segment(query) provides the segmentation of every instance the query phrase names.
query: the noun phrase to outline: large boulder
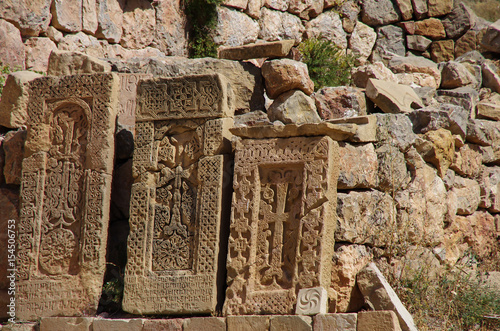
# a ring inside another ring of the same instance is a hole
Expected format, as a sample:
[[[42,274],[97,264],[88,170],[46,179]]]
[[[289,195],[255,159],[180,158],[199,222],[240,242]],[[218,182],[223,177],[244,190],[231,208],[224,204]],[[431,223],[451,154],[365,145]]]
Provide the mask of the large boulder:
[[[414,133],[425,133],[442,128],[447,130],[454,134],[459,135],[464,138],[466,135],[469,116],[469,112],[460,106],[443,103],[445,104],[439,104],[439,107],[430,106],[416,110],[409,114],[409,118],[411,119],[413,126]]]
[[[396,81],[396,78],[393,72],[386,67],[383,62],[377,62],[373,63],[368,63],[368,64],[353,68],[351,71],[351,77],[353,82],[355,86],[362,88],[366,88],[367,85],[370,78],[386,81]]]
[[[146,0],[128,0],[123,15],[123,20],[122,24],[123,32],[120,42],[121,45],[127,48],[138,49],[148,46],[154,41],[154,33],[151,33],[155,30],[156,20],[155,10],[150,2]]]
[[[340,169],[337,186],[340,189],[367,188],[375,188],[378,183],[377,171],[378,167],[378,161],[373,144],[364,144],[357,146],[341,142],[339,150],[339,165]]]
[[[21,32],[22,36],[37,36],[42,32],[46,31],[51,20],[51,13],[50,9],[52,0],[37,0],[29,1],[7,0],[2,0],[0,3],[0,17],[7,21],[12,22]]]
[[[254,42],[257,40],[259,32],[259,27],[258,23],[247,15],[239,11],[222,6],[217,7],[218,21],[213,40],[217,45],[238,46]]]
[[[324,120],[347,117],[352,117],[366,115],[366,100],[364,92],[360,89],[344,86],[338,87],[324,87],[313,94],[318,112],[321,118]]]
[[[441,76],[441,88],[451,89],[461,87],[468,85],[473,85],[477,84],[475,77],[470,73],[466,66],[458,62],[450,61],[445,63],[442,67]]]
[[[450,13],[453,8],[453,0],[428,0],[428,15],[431,17],[437,17],[445,15],[449,13]]]
[[[475,118],[475,111],[476,105],[478,101],[478,93],[473,87],[466,86],[448,90],[444,89],[438,90],[436,100],[440,103],[446,103],[460,106],[467,110],[470,118]]]
[[[268,116],[271,121],[280,121],[286,124],[296,124],[317,123],[321,122],[321,119],[317,113],[315,104],[313,99],[299,90],[292,90],[280,95],[271,105],[268,110]]]
[[[368,25],[373,26],[377,26],[389,24],[400,21],[401,17],[395,4],[390,0],[367,0],[362,2],[362,7],[361,18],[362,22]]]
[[[415,146],[417,150],[422,156],[424,160],[432,164],[436,167],[441,178],[443,179],[450,165],[454,162],[455,152],[455,141],[450,131],[441,128],[437,130],[429,131],[422,136],[422,139],[419,139]]]
[[[494,23],[490,25],[483,36],[481,41],[481,45],[486,49],[493,52],[500,53],[500,19]]]
[[[125,5],[125,0],[99,0],[98,3],[98,28],[96,32],[96,37],[101,39],[105,39],[112,43],[119,43],[121,39],[122,35],[123,21],[123,12]]]
[[[405,42],[403,30],[402,28],[392,25],[388,25],[377,28],[377,40],[374,47],[372,57],[372,61],[378,61],[382,60],[387,61],[396,56],[405,56],[406,52]]]
[[[304,31],[304,27],[299,17],[289,13],[262,8],[261,11],[261,16],[259,21],[260,27],[258,38],[268,41],[272,41],[290,39],[294,39],[299,43],[302,39],[302,35]]]
[[[285,92],[295,89],[299,89],[308,95],[312,94],[314,90],[314,84],[309,76],[307,65],[303,63],[289,59],[276,59],[278,60],[267,61],[262,66],[262,75],[265,80],[266,86],[266,91],[268,96],[273,99]]]
[[[75,6],[82,6],[82,2],[76,3],[68,1],[58,0],[54,0],[51,8],[52,10],[52,26],[62,31],[74,33],[78,32],[82,30],[82,10],[75,10]]]
[[[447,37],[451,39],[455,39],[460,37],[474,25],[476,20],[476,16],[470,8],[463,3],[458,3],[453,9],[442,21],[445,28]]]
[[[25,44],[26,54],[26,69],[34,71],[43,72],[47,72],[49,57],[52,51],[57,51],[57,46],[53,41],[48,38],[44,37],[34,37],[26,40]]]
[[[441,73],[436,63],[430,60],[423,57],[417,56],[412,56],[404,57],[398,56],[394,57],[389,61],[388,66],[394,73],[416,73],[428,75],[432,76],[435,81],[437,87],[441,82]]]
[[[79,52],[59,51],[55,50],[50,54],[47,71],[48,75],[58,76],[79,74],[88,73],[86,74],[105,72],[111,72],[111,66],[106,62]]]
[[[430,38],[434,40],[442,39],[446,37],[446,33],[444,27],[440,19],[434,18],[429,18],[424,20],[415,22],[415,34],[425,36]]]
[[[173,1],[162,1],[156,2],[155,10],[156,12],[156,21],[154,33],[154,45],[165,54],[175,56],[187,56],[187,47],[188,41],[186,28],[187,24],[187,20],[182,7],[182,1],[178,0]]]
[[[349,48],[352,52],[352,53],[356,58],[357,63],[364,64],[371,54],[377,38],[377,34],[374,29],[366,25],[361,22],[358,22],[355,27],[349,40]]]
[[[8,66],[14,69],[14,68],[25,69],[25,47],[22,40],[20,31],[12,24],[0,18],[0,45],[4,45],[0,49],[0,61],[3,66]],[[2,5],[0,3],[0,8]]]
[[[331,41],[343,49],[347,48],[347,36],[342,26],[342,22],[340,18],[339,14],[334,11],[328,11],[320,15],[306,24],[306,34],[308,38],[320,38],[325,39]]]

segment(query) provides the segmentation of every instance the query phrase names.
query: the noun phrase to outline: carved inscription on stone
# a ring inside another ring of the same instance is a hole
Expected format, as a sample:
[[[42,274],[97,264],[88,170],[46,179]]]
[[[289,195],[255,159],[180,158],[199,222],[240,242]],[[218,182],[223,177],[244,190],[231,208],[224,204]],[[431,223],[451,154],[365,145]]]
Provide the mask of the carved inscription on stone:
[[[117,121],[119,125],[124,127],[130,130],[134,127],[135,123],[136,99],[136,92],[139,81],[152,78],[151,74],[124,73],[119,75],[120,82],[119,103],[119,107],[117,117]]]
[[[97,309],[104,273],[112,166],[114,149],[113,140],[118,88],[118,78],[112,74],[66,76],[61,78],[45,77],[32,81],[30,88],[29,117],[25,159],[22,166],[21,207],[19,227],[17,267],[18,271],[17,318],[29,320],[45,316],[64,315],[68,316],[88,314]]]
[[[243,140],[237,144],[235,159],[232,210],[227,267],[228,288],[226,292],[225,311],[228,315],[245,314],[293,314],[299,289],[319,286],[328,287],[330,282],[330,273],[334,242],[333,235],[336,223],[336,186],[338,174],[338,144],[328,137],[297,137],[284,139]]]
[[[214,118],[233,114],[229,109],[220,109],[231,103],[223,77],[216,75],[202,75],[140,82],[137,99],[138,107],[133,172],[135,179],[132,189],[130,220],[130,232],[128,240],[128,260],[126,270],[123,309],[128,312],[142,314],[167,314],[214,313],[217,302],[217,285],[222,279],[218,264],[219,249],[225,252],[224,246],[220,241],[223,201],[227,200],[228,178],[232,173],[224,169],[228,158],[221,153],[226,152],[228,143],[227,129],[232,123],[232,118]]]

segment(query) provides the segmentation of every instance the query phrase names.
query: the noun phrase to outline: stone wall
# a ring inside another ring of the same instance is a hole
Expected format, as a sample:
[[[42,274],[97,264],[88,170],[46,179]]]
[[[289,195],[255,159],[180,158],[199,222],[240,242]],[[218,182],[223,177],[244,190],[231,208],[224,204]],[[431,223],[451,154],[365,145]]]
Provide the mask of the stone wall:
[[[303,39],[321,36],[344,48],[350,49],[361,65],[368,59],[379,60],[395,54],[403,56],[408,52],[424,56],[438,62],[455,58],[471,50],[482,50],[481,41],[485,31],[491,23],[479,18],[467,7],[461,4],[453,7],[453,0],[433,1],[420,0],[346,1],[264,0],[228,0],[217,8],[217,25],[212,35],[217,46],[237,46],[260,41],[270,41],[293,39],[297,45]],[[11,67],[46,72],[50,52],[56,50],[77,51],[100,58],[115,58],[125,60],[135,57],[172,56],[186,56],[189,37],[189,24],[181,1],[159,0],[100,0],[67,2],[63,1],[39,0],[29,2],[8,0],[0,3],[0,43],[7,46],[0,51],[0,60]]]

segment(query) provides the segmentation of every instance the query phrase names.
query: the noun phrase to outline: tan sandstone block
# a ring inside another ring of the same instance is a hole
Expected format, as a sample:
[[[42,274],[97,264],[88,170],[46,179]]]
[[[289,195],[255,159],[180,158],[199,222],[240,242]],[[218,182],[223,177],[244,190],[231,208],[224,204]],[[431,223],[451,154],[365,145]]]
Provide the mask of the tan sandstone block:
[[[248,316],[228,316],[226,319],[227,327],[227,331],[253,331],[268,330],[269,326],[270,316],[262,315],[252,315]]]
[[[338,144],[328,137],[295,137],[286,139],[244,140],[237,143],[236,150],[233,185],[234,191],[227,266],[228,273],[226,297],[224,310],[227,315],[244,314],[292,314],[299,289],[320,286],[329,288],[331,277],[331,260],[333,253],[333,234],[335,230],[336,188],[338,173]]]
[[[226,323],[224,318],[212,317],[197,317],[184,320],[183,331],[197,331],[201,330],[206,331],[226,331]]]
[[[96,58],[79,52],[67,51],[61,51],[55,50],[50,54],[47,72],[48,75],[58,76],[80,74],[111,72],[111,66],[107,63]]]
[[[288,316],[276,316],[271,318],[270,322],[270,326],[269,330],[272,331],[293,330],[296,331],[312,331],[312,318],[308,316]]]
[[[32,134],[33,127],[42,126],[48,130],[50,148],[37,150],[31,155],[25,154],[22,167],[21,190],[21,215],[18,225],[18,257],[17,261],[18,285],[16,296],[18,307],[16,312],[19,319],[32,320],[42,317],[66,315],[81,316],[95,311],[101,294],[105,265],[105,258],[114,151],[114,132],[118,86],[118,77],[113,74],[95,74],[40,78],[32,82],[28,110],[28,124],[27,145],[37,145],[31,141],[38,136]]]
[[[42,75],[33,72],[25,71],[11,73],[7,78],[0,101],[0,125],[10,128],[19,128],[26,125],[27,117],[29,82],[37,78],[42,77]]]
[[[137,93],[137,86],[141,80],[150,79],[154,76],[150,74],[124,73],[117,74],[120,78],[119,107],[117,117],[117,124],[133,132],[134,132],[135,122],[136,101]]]
[[[143,329],[142,331],[183,331],[182,327],[184,322],[184,319],[179,318],[175,318],[173,319],[156,319],[158,320],[153,319],[145,320],[144,324]]]
[[[221,46],[218,50],[218,58],[234,60],[241,60],[263,58],[273,58],[286,57],[295,43],[295,40],[283,40],[273,42],[249,44],[243,46],[231,47],[225,47]]]
[[[92,324],[95,318],[87,317],[47,317],[41,319],[40,324],[40,331],[54,331],[58,330],[73,331],[93,331]]]
[[[367,311],[358,313],[358,323],[357,330],[368,331],[401,331],[398,319],[396,315],[393,311]]]
[[[92,326],[92,331],[125,331],[123,330],[130,331],[142,331],[145,319],[95,319]]]
[[[357,331],[357,313],[343,314],[338,314],[322,314],[314,316],[314,320],[313,331]]]

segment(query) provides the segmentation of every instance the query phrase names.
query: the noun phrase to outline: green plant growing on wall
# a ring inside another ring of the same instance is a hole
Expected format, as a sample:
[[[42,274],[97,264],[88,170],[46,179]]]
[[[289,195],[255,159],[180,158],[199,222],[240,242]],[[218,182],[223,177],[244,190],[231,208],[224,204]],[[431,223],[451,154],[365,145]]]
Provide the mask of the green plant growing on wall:
[[[351,80],[351,69],[354,65],[354,56],[345,53],[347,52],[333,42],[320,38],[311,38],[304,41],[300,44],[298,48],[303,58],[303,62],[308,65],[309,74],[315,85],[315,90],[319,89],[325,86],[340,86],[349,84]]]
[[[212,33],[216,26],[217,22],[217,5],[221,4],[224,0],[186,0],[185,5],[185,10],[188,20],[191,25],[189,48],[189,55],[196,58],[203,57],[217,57],[217,46],[213,40]]]
[[[10,66],[8,64],[4,65],[0,60],[0,98],[3,92],[3,88],[5,84],[7,77],[10,73],[18,70],[11,70]]]

